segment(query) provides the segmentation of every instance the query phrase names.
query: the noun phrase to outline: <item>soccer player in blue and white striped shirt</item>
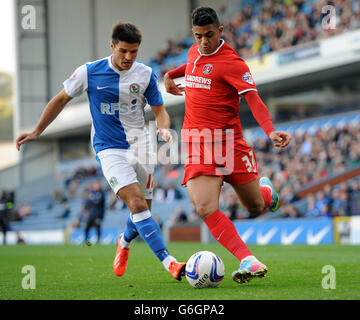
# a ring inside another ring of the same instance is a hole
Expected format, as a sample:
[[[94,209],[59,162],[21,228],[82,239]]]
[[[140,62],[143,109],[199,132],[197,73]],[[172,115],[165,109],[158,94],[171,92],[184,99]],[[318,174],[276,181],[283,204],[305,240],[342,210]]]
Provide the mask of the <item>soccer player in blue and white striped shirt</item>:
[[[113,266],[116,276],[122,276],[126,269],[128,258],[130,242],[139,234],[149,246],[173,277],[180,281],[185,271],[185,263],[179,263],[167,250],[158,225],[153,218],[150,211],[152,195],[154,166],[150,161],[153,152],[148,131],[145,127],[144,109],[148,102],[155,116],[157,127],[157,134],[162,136],[168,143],[172,138],[169,130],[170,124],[170,118],[164,107],[162,97],[157,85],[157,78],[151,68],[135,60],[137,56],[142,37],[141,33],[137,27],[130,23],[119,22],[113,27],[110,45],[112,51],[112,55],[96,61],[83,64],[63,83],[64,87],[46,106],[36,127],[33,132],[20,135],[16,141],[16,145],[19,151],[21,145],[29,141],[36,140],[41,134],[59,114],[71,99],[87,92],[92,119],[91,140],[97,159],[101,166],[104,176],[113,190],[126,204],[131,212],[127,219],[125,231],[118,239],[117,250]]]

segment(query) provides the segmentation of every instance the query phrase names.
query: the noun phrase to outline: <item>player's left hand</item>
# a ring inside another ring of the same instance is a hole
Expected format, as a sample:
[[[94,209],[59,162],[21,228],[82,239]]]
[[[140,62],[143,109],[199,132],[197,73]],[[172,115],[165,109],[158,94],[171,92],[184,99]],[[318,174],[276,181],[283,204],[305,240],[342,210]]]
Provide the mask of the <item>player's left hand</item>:
[[[161,129],[157,129],[156,134],[160,136],[164,139],[164,141],[172,143],[173,142],[173,138],[171,133],[169,129],[159,128]]]
[[[290,134],[286,132],[282,131],[272,131],[269,136],[270,138],[273,142],[276,148],[277,147],[281,149],[282,149],[286,148],[289,144],[292,138]]]

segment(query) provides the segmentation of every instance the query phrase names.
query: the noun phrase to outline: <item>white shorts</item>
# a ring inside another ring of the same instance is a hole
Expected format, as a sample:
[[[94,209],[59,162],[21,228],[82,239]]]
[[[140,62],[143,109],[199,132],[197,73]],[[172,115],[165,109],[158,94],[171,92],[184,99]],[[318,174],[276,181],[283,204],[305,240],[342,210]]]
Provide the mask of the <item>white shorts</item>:
[[[120,149],[106,149],[97,153],[97,159],[101,166],[104,175],[107,181],[115,193],[116,195],[120,189],[126,186],[134,183],[138,183],[145,199],[152,199],[153,195],[153,178],[155,165],[148,161],[140,161],[139,159],[132,150]]]

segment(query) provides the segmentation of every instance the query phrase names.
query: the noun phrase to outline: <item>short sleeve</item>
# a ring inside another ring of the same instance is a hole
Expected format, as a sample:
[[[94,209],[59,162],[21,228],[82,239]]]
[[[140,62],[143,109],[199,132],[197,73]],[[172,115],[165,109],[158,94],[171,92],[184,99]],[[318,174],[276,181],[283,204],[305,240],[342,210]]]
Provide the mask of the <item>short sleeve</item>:
[[[158,88],[157,79],[157,77],[153,71],[152,72],[150,78],[150,80],[147,88],[144,94],[150,106],[158,106],[163,104],[163,99],[161,93]]]
[[[232,65],[231,63],[229,68],[224,73],[224,78],[227,83],[232,86],[237,90],[239,95],[241,95],[248,91],[257,91],[255,83],[248,67],[245,62],[241,60],[237,60]]]
[[[63,82],[64,89],[67,94],[73,98],[79,96],[86,90],[87,90],[88,85],[87,76],[87,68],[85,64],[76,69],[72,75],[68,79]]]

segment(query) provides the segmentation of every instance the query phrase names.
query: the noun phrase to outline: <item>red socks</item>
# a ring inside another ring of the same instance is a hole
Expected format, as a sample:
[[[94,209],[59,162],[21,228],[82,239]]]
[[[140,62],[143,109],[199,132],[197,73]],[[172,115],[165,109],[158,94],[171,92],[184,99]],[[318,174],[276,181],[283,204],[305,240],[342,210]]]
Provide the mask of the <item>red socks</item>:
[[[204,220],[204,221],[212,234],[217,241],[235,256],[241,261],[245,257],[252,255],[251,251],[247,247],[246,245],[240,237],[234,225],[230,219],[223,213],[219,210],[217,210]],[[265,208],[269,207],[271,203],[272,199],[271,195],[271,191],[268,187],[260,186],[261,194],[264,200],[265,204]]]
[[[240,237],[234,225],[230,219],[223,213],[219,210],[217,210],[208,217],[204,221],[212,234],[218,242],[228,250],[235,256],[240,260],[248,256],[252,255],[251,251],[247,247],[246,245]]]
[[[268,208],[270,206],[272,199],[271,192],[270,188],[264,186],[260,186],[260,188],[261,194],[264,200],[265,204],[265,208]]]

